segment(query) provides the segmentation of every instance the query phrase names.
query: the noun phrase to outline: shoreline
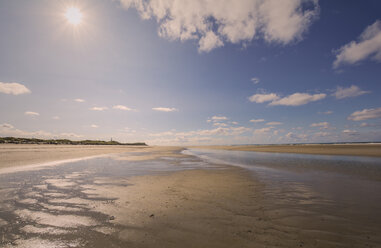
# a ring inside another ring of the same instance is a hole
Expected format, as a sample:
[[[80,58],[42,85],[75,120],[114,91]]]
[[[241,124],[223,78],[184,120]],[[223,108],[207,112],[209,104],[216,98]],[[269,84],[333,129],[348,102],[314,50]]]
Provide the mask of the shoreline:
[[[375,157],[381,157],[381,144],[297,144],[293,145],[232,145],[228,146],[224,145],[202,146],[189,146],[189,148],[222,150],[241,151],[266,152],[273,153],[293,153],[302,154],[325,155],[362,156]]]

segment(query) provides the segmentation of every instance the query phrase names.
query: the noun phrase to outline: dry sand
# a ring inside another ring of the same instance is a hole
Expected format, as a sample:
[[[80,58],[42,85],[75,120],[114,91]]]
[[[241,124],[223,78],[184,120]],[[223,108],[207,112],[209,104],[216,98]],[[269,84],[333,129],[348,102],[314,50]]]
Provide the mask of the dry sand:
[[[314,154],[319,155],[339,155],[360,156],[364,156],[381,157],[381,144],[301,144],[299,145],[256,145],[234,146],[198,146],[193,148],[215,149],[226,150],[249,151],[265,152],[288,153]]]

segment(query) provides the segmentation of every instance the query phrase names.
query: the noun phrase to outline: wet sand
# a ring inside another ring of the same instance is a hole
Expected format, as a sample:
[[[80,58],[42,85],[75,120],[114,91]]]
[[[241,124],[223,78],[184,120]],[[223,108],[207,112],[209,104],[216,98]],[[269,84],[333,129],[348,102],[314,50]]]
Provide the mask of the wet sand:
[[[337,155],[358,156],[362,156],[381,157],[381,144],[302,144],[298,145],[260,145],[226,146],[195,146],[191,148],[214,149],[226,150],[249,151],[264,152],[287,153],[314,154],[319,155]]]
[[[376,247],[381,244],[381,238],[377,236],[381,228],[366,216],[359,222],[349,217],[333,214],[337,209],[336,205],[329,203],[323,207],[315,203],[316,193],[298,185],[299,192],[279,192],[279,187],[269,188],[260,181],[255,174],[243,169],[224,165],[207,163],[195,157],[179,153],[182,148],[168,147],[132,149],[130,153],[114,154],[110,157],[100,158],[44,168],[38,171],[20,172],[0,175],[0,247],[212,247]]]
[[[55,161],[83,158],[84,157],[96,156],[110,154],[116,154],[126,152],[152,152],[152,151],[165,153],[166,152],[178,149],[177,147],[160,147],[138,146],[122,146],[84,145],[51,145],[19,144],[0,144],[0,169],[10,167],[25,165],[37,164]]]

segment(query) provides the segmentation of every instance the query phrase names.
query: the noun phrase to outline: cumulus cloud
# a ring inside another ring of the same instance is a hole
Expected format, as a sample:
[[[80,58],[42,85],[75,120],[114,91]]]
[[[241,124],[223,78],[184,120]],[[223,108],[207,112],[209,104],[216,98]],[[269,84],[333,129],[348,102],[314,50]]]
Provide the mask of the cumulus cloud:
[[[260,81],[260,79],[256,77],[252,77],[254,78],[251,78],[251,80],[254,84],[258,84]]]
[[[336,51],[336,58],[333,64],[333,67],[336,68],[344,64],[355,64],[368,58],[375,61],[380,62],[381,60],[381,21],[377,20],[376,22],[366,28],[360,36],[357,41],[353,41],[343,46]]]
[[[84,99],[76,98],[78,99],[74,99],[74,101],[82,103],[86,101]]]
[[[36,112],[31,111],[27,111],[23,114],[30,116],[39,116],[40,114]]]
[[[329,123],[327,122],[321,122],[317,123],[313,123],[309,126],[312,127],[318,127],[322,129],[328,129],[329,127]]]
[[[97,111],[103,111],[109,109],[106,107],[93,107],[91,108],[90,109],[90,110]]]
[[[16,95],[26,94],[31,92],[27,87],[22,84],[18,83],[8,83],[0,82],[0,93]]]
[[[249,97],[249,101],[257,103],[262,103],[272,101],[279,99],[279,96],[277,94],[273,93],[268,93],[270,94],[255,94]]]
[[[177,111],[179,110],[175,108],[161,107],[155,107],[151,109],[153,110],[163,112],[172,112]]]
[[[112,107],[114,108],[112,109],[115,109],[127,111],[131,111],[132,109],[126,106],[122,105],[116,105]]]
[[[339,87],[338,86],[333,96],[334,96],[338,99],[341,99],[346,98],[359,96],[365,94],[370,93],[370,91],[365,91],[361,90],[358,86],[353,85],[347,88]]]
[[[244,44],[251,41],[255,38],[262,37],[267,43],[276,43],[284,45],[292,42],[301,40],[302,36],[319,13],[318,0],[269,0],[265,1],[261,0],[243,0],[239,1],[225,0],[119,0],[125,8],[136,8],[140,15],[144,19],[154,19],[158,22],[159,26],[158,32],[160,36],[172,40],[198,40],[199,52],[207,52],[215,48],[223,46],[227,42],[235,44]]]
[[[313,95],[306,93],[295,93],[293,94],[288,96],[271,102],[269,105],[273,105],[296,106],[304,105],[305,104],[323,99],[326,97],[326,94],[322,93],[318,94],[313,94]]]
[[[348,120],[359,121],[370,119],[381,118],[381,106],[380,108],[370,109],[365,109],[360,111],[356,111],[353,113],[347,118]]]
[[[269,122],[265,124],[268,125],[272,125],[270,126],[275,125],[282,125],[283,123],[282,122],[278,122],[274,121],[275,122]]]
[[[263,122],[266,120],[262,119],[253,119],[251,120],[250,121],[250,122],[255,123]]]

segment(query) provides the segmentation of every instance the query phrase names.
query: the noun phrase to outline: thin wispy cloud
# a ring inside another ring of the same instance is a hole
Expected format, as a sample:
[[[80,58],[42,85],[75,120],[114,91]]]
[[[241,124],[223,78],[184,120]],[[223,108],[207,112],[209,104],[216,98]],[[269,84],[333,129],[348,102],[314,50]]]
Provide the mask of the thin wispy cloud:
[[[52,119],[55,120],[60,120],[60,117],[58,116],[53,116]]]
[[[304,1],[298,0],[266,1],[244,1],[196,0],[164,0],[160,1],[148,0],[119,0],[125,8],[135,8],[143,19],[153,19],[157,21],[159,25],[159,36],[172,40],[198,40],[198,48],[200,52],[208,52],[227,43],[240,44],[251,41],[256,38],[261,38],[270,43],[276,43],[284,45],[301,40],[303,35],[319,14],[319,8],[317,0],[308,0]],[[306,8],[308,2],[310,7]]]
[[[83,99],[78,98],[73,100],[76,102],[82,103],[86,101]]]
[[[334,69],[339,67],[339,66],[347,64],[352,65],[364,60],[369,59],[379,62],[381,61],[381,21],[377,20],[371,25],[367,27],[359,37],[357,41],[353,41],[343,46],[336,51],[336,58],[333,64]]]
[[[90,109],[90,110],[97,111],[103,111],[109,109],[106,107],[93,107],[91,108]]]
[[[157,111],[162,112],[174,112],[179,110],[175,108],[163,107],[155,107],[151,109]]]
[[[263,119],[251,119],[250,122],[254,123],[258,123],[266,121]]]
[[[251,80],[254,84],[258,84],[260,81],[260,79],[256,77],[252,77],[254,78],[251,78]]]
[[[368,109],[364,109],[360,111],[355,111],[346,119],[356,121],[360,121],[364,120],[371,119],[381,118],[381,106],[380,108]]]
[[[35,117],[41,115],[37,112],[29,111],[24,112],[25,115],[30,116],[34,116]]]
[[[35,131],[25,131],[17,128],[12,125],[7,123],[2,123],[4,124],[0,124],[0,135],[3,136],[21,137],[32,138],[49,138],[47,139],[56,138],[64,138],[77,139],[82,138],[85,136],[73,133],[53,133],[46,131],[41,130]]]
[[[309,126],[312,127],[317,127],[321,129],[328,129],[329,127],[329,123],[327,122],[321,122],[317,123],[313,123]]]
[[[308,137],[307,136],[306,134],[300,134],[292,132],[290,132],[285,135],[286,138],[294,141],[299,141],[304,140]]]
[[[99,126],[95,124],[90,125],[91,128],[98,128]]]
[[[126,106],[122,105],[116,105],[111,108],[125,111],[130,111],[134,110]]]
[[[31,93],[31,92],[25,85],[18,83],[12,82],[14,83],[8,83],[0,82],[0,93],[15,95],[18,95]]]
[[[342,99],[347,98],[360,96],[368,93],[372,93],[369,91],[365,91],[361,90],[358,86],[353,85],[347,88],[340,87],[337,87],[337,88],[333,95],[334,96],[338,99]]]
[[[274,121],[275,122],[269,122],[265,124],[267,125],[271,125],[269,126],[278,125],[282,125],[283,123],[282,122],[278,122]]]
[[[213,122],[213,126],[217,126],[226,127],[229,125],[225,123],[215,122],[214,124]]]
[[[275,128],[273,127],[264,127],[266,128],[255,129],[253,133],[255,135],[261,134],[265,134],[271,131],[273,131],[271,130]]]
[[[249,100],[250,102],[261,103],[273,101],[279,99],[279,96],[277,94],[273,93],[266,94],[266,93],[264,94],[255,94],[249,97]]]
[[[216,121],[225,121],[229,119],[225,116],[212,116],[210,119],[215,122]]]
[[[318,114],[323,114],[328,115],[333,114],[333,111],[329,110],[328,111],[322,112],[318,112]]]
[[[322,93],[318,94],[313,94],[313,95],[306,93],[295,93],[293,94],[288,96],[271,102],[269,105],[273,106],[277,105],[292,106],[298,106],[307,104],[311,102],[317,101],[325,98],[327,94]]]
[[[347,129],[342,131],[343,134],[353,136],[354,135],[358,135],[358,131],[354,130]]]

